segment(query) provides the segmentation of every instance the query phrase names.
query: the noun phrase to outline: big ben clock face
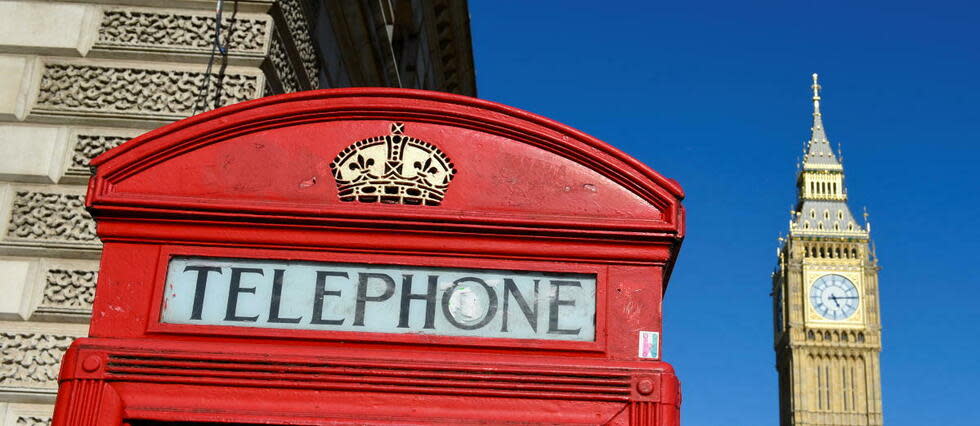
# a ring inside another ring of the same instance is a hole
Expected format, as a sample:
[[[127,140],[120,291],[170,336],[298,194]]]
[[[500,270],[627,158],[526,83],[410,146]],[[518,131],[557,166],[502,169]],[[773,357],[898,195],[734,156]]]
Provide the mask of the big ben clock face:
[[[849,318],[857,311],[859,299],[859,293],[854,283],[844,276],[833,274],[827,274],[815,280],[809,292],[811,305],[818,314],[827,319],[837,321]]]

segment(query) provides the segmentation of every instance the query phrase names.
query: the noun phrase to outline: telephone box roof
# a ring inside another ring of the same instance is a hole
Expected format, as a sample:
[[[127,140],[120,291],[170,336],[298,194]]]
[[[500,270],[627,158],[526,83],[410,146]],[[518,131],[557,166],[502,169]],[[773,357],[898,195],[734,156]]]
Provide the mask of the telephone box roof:
[[[633,239],[656,236],[683,237],[682,190],[677,182],[665,177],[617,149],[589,135],[540,116],[488,101],[444,93],[405,89],[359,88],[312,91],[263,98],[211,111],[156,129],[92,160],[95,171],[86,203],[96,216],[197,216],[229,221],[328,222],[335,226],[362,225],[368,217],[410,228],[435,226],[462,231],[491,227],[497,232],[517,232]],[[337,201],[327,166],[338,151],[336,147],[384,133],[393,122],[404,123],[404,134],[439,145],[453,159],[460,173],[438,208],[409,208],[395,205],[364,209]],[[291,128],[293,133],[284,136],[283,128]]]

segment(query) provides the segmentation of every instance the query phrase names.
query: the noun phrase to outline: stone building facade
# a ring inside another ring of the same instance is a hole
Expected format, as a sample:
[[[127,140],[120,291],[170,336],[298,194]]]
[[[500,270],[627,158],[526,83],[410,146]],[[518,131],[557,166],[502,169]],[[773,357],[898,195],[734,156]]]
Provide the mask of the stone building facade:
[[[228,47],[226,60],[218,53],[210,75],[205,72],[213,51],[216,17],[214,0],[73,0],[60,1],[0,1],[0,281],[0,426],[49,425],[61,355],[74,338],[86,335],[99,264],[100,246],[93,222],[84,207],[89,160],[139,134],[203,110],[269,95],[329,87],[378,86],[419,88],[475,96],[475,83],[467,3],[456,0],[318,0],[225,0],[221,30]],[[211,93],[202,101],[202,87]]]
[[[774,343],[779,384],[781,425],[833,426],[882,425],[882,412],[879,354],[882,348],[878,280],[878,261],[870,241],[870,223],[859,224],[850,210],[840,154],[835,154],[826,135],[820,108],[820,87],[814,73],[812,86],[814,107],[812,132],[797,180],[797,202],[790,221],[789,233],[777,251],[778,261],[773,276]]]

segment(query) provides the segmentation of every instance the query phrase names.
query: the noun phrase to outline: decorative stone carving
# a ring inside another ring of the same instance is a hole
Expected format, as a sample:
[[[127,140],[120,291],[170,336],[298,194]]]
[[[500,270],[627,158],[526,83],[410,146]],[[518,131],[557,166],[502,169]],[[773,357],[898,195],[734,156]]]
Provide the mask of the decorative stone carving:
[[[66,63],[47,63],[44,69],[34,112],[74,115],[97,115],[115,117],[120,115],[147,116],[154,118],[176,119],[191,115],[198,100],[198,93],[205,75],[201,72],[161,69],[126,68]],[[261,94],[257,75],[225,74],[221,82],[222,106],[257,98]]]
[[[38,308],[50,311],[86,312],[91,311],[96,285],[97,271],[91,270],[53,268],[48,270],[46,274],[42,300]]]
[[[318,89],[319,62],[317,53],[317,49],[311,36],[311,27],[308,19],[299,0],[279,0],[278,4],[297,50],[306,73],[312,89]]]
[[[18,416],[15,423],[16,426],[50,426],[52,423],[52,417],[28,416]]]
[[[207,54],[211,52],[214,37],[215,19],[214,15],[163,13],[148,10],[110,9],[104,12],[95,47],[101,47],[146,50],[177,51]],[[254,17],[236,17],[233,30],[229,32],[230,14],[224,16],[222,27],[222,38],[230,35],[230,53],[250,53],[264,55],[264,44],[271,26],[271,20]]]
[[[299,90],[297,77],[291,65],[286,51],[277,33],[273,38],[270,50],[270,54],[269,58],[272,65],[285,93],[291,93]]]
[[[0,355],[0,387],[23,387],[47,389],[57,390],[57,380],[61,358],[75,337],[61,335],[7,332],[1,332],[0,337]]]
[[[67,172],[76,175],[89,175],[90,173],[88,166],[89,161],[107,151],[129,140],[131,138],[120,136],[101,135],[91,134],[77,134],[71,160]]]
[[[28,191],[17,191],[13,203],[7,238],[11,239],[46,242],[65,242],[98,244],[94,221],[85,209],[82,195]]]

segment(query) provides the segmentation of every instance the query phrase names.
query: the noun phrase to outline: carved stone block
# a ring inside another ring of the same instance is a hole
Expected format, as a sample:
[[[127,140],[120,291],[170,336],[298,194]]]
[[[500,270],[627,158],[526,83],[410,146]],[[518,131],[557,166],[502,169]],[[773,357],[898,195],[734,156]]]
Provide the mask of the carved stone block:
[[[43,69],[38,96],[31,113],[40,116],[69,116],[111,119],[124,118],[170,121],[192,115],[200,101],[198,94],[206,76],[205,72],[180,69],[161,64],[154,68],[137,66],[128,67],[72,62],[46,62]],[[227,105],[261,97],[262,86],[261,75],[230,71],[222,78],[211,74],[212,81],[222,87],[219,105]],[[205,104],[214,105],[213,95]],[[208,108],[201,104],[201,110]]]
[[[92,159],[102,154],[110,149],[114,148],[129,140],[129,137],[121,136],[114,136],[98,134],[77,134],[75,140],[70,162],[67,172],[76,175],[90,175],[88,164]]]
[[[24,256],[0,256],[0,275],[3,279],[4,287],[4,297],[0,298],[0,320],[31,321],[33,325],[38,325],[42,322],[74,323],[88,324],[91,312],[97,277],[98,262],[93,260],[79,260],[44,258],[36,258]]]
[[[95,230],[95,223],[84,207],[83,195],[29,190],[15,190],[13,198],[6,238],[6,242],[59,243],[66,243],[73,245],[92,247],[100,246]]]
[[[209,55],[212,50],[215,32],[215,17],[213,12],[177,11],[153,9],[110,8],[104,11],[95,46],[100,49],[148,52],[185,53],[200,55]],[[229,43],[229,54],[233,56],[238,55],[264,57],[272,27],[271,18],[266,15],[238,14],[231,27],[231,12],[223,15],[221,34],[223,39]]]
[[[83,321],[90,315],[94,299],[97,276],[97,270],[87,269],[54,267],[46,270],[44,276],[42,298],[34,314],[36,316],[76,316]]]
[[[319,61],[316,45],[312,37],[310,19],[299,0],[279,0],[277,4],[291,36],[291,40],[297,51],[306,74],[306,78],[310,83],[312,89],[318,89]]]
[[[15,423],[16,426],[50,426],[52,423],[52,417],[32,416],[18,416]]]
[[[272,67],[282,87],[284,93],[291,93],[300,90],[296,74],[293,69],[287,53],[277,30],[276,34],[273,38],[269,58]]]
[[[75,337],[63,335],[16,332],[0,332],[0,379],[0,388],[36,388],[55,391],[57,387],[57,380],[61,358]]]
[[[88,165],[90,160],[115,147],[143,133],[141,130],[116,128],[76,128],[71,130],[68,139],[68,153],[62,166],[64,173],[58,183],[86,184],[92,173]]]

